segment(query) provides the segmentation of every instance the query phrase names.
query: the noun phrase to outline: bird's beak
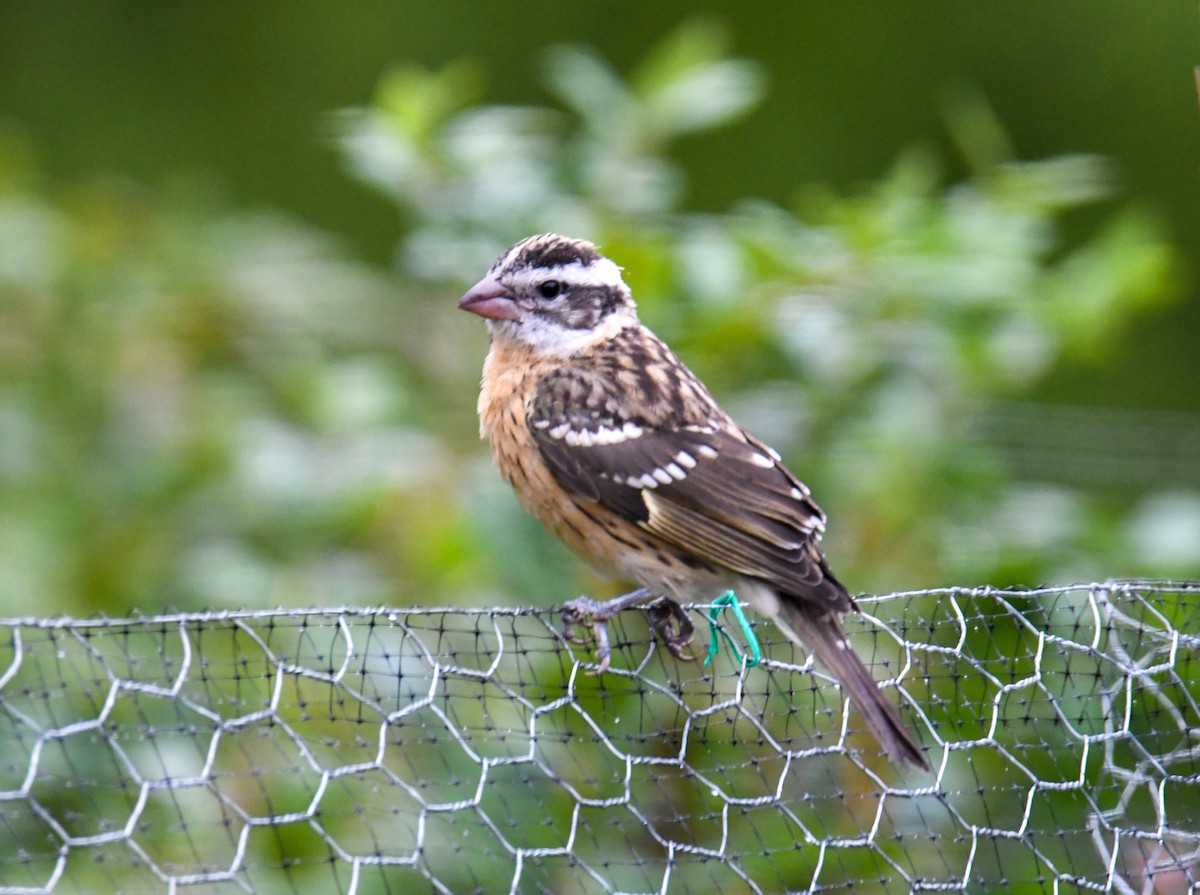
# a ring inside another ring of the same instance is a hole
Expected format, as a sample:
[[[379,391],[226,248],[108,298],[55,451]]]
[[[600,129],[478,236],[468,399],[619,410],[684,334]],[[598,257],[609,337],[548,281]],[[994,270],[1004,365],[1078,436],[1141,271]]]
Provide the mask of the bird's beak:
[[[459,300],[458,307],[486,318],[498,320],[518,320],[520,316],[519,309],[511,294],[494,276],[489,275],[478,282]]]

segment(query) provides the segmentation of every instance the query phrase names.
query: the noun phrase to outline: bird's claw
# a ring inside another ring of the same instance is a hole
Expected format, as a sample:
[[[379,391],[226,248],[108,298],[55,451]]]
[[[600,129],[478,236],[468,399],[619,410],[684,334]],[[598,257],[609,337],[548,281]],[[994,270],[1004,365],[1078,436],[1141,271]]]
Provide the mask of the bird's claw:
[[[614,606],[615,601],[601,602],[586,596],[581,596],[562,605],[560,609],[563,625],[562,636],[571,643],[580,644],[588,642],[588,638],[581,636],[576,632],[576,628],[586,629],[594,633],[597,626],[603,625],[624,606]]]
[[[648,624],[673,657],[683,661],[695,661],[697,657],[687,649],[694,635],[694,624],[679,604],[665,597],[657,600],[647,607]]]
[[[579,634],[580,630],[588,630],[595,645],[595,667],[588,673],[599,676],[607,671],[611,662],[611,644],[607,629],[607,622],[619,612],[643,602],[650,594],[647,590],[642,589],[602,603],[584,595],[561,606],[564,639],[575,644],[587,643],[587,638]],[[697,658],[686,649],[693,636],[694,625],[680,606],[669,598],[661,597],[646,607],[648,624],[673,657],[687,662]]]
[[[562,635],[568,641],[575,644],[583,644],[588,642],[588,638],[578,633],[577,629],[586,629],[590,634],[590,638],[595,644],[594,652],[596,665],[589,673],[598,676],[608,670],[611,660],[611,645],[607,630],[608,621],[621,607],[610,609],[611,603],[603,603],[586,596],[581,596],[561,606],[563,626]]]

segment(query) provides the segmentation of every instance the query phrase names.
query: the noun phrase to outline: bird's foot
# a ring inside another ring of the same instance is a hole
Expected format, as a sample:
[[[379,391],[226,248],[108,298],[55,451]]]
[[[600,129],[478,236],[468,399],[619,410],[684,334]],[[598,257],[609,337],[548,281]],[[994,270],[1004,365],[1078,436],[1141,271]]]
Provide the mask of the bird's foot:
[[[573,643],[586,643],[586,638],[579,635],[577,629],[586,629],[595,643],[596,666],[590,673],[598,675],[607,671],[611,661],[611,645],[607,629],[607,622],[618,613],[644,603],[653,593],[644,587],[607,601],[598,601],[584,595],[561,606],[564,638]],[[686,649],[694,630],[693,624],[676,602],[662,596],[647,607],[649,625],[674,657],[685,660],[695,659]]]
[[[662,596],[647,607],[648,622],[651,628],[663,643],[672,656],[682,661],[695,661],[697,657],[687,649],[694,635],[694,624],[677,602]]]
[[[595,644],[596,667],[589,673],[599,675],[607,671],[611,660],[611,646],[607,629],[607,621],[620,612],[642,603],[652,595],[648,589],[640,588],[631,592],[607,601],[598,601],[586,596],[581,596],[564,604],[561,608],[563,623],[563,636],[572,643],[584,643],[588,640],[579,634],[576,629],[584,629],[589,632]]]

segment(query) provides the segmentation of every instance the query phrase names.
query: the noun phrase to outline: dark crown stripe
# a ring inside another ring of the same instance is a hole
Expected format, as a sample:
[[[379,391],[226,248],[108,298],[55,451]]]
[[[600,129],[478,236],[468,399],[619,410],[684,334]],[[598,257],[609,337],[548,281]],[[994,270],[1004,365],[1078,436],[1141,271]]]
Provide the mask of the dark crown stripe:
[[[548,268],[576,263],[586,266],[596,261],[601,257],[592,244],[585,241],[572,239],[554,234],[545,234],[528,239],[524,242],[515,260],[514,267],[544,267]]]

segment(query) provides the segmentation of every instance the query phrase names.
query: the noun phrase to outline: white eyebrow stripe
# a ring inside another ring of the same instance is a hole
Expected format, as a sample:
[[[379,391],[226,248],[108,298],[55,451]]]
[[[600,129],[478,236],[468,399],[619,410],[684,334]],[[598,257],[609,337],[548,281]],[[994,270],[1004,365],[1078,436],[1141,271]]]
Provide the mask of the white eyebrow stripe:
[[[620,268],[608,258],[599,258],[586,266],[577,262],[547,267],[527,267],[513,273],[510,278],[513,285],[529,287],[534,284],[549,280],[558,280],[570,286],[595,287],[624,285]]]

